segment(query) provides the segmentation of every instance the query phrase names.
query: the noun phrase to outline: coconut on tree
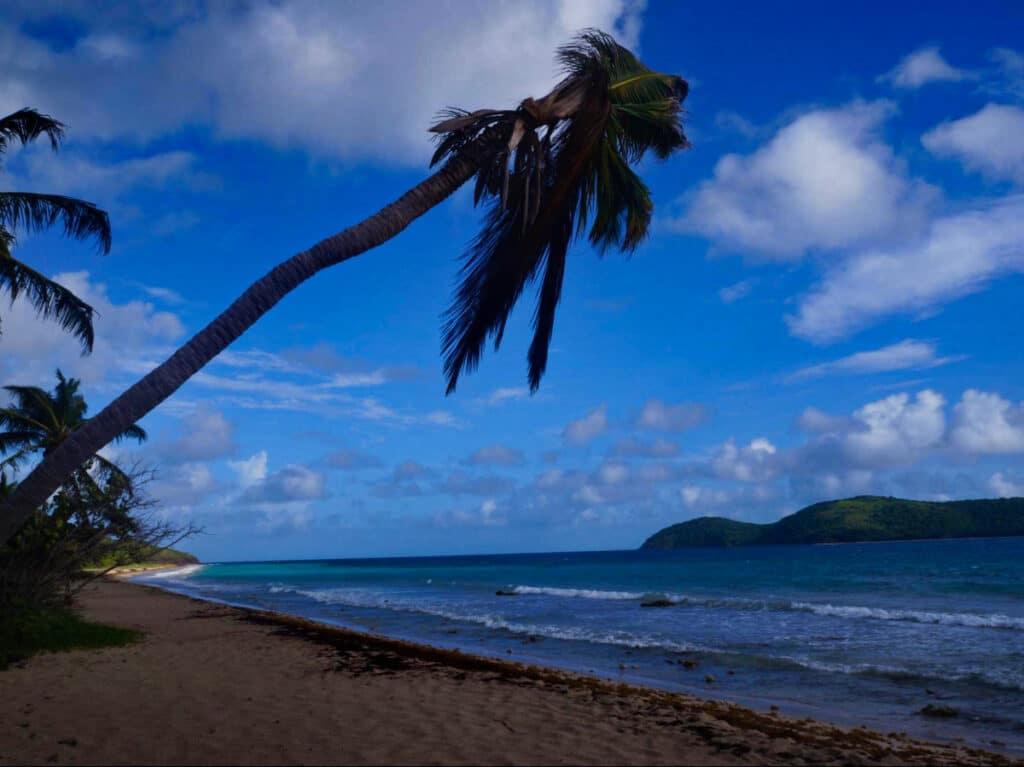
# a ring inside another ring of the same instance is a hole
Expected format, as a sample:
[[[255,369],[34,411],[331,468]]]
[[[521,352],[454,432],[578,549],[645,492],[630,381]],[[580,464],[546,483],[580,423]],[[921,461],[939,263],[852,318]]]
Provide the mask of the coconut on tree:
[[[475,178],[475,202],[487,206],[482,228],[465,255],[460,284],[443,323],[443,354],[448,393],[454,390],[461,374],[477,367],[488,340],[499,346],[509,315],[528,284],[540,280],[533,339],[528,354],[528,380],[534,391],[544,374],[569,246],[581,234],[599,248],[635,249],[647,232],[653,210],[649,190],[632,168],[649,152],[662,159],[688,145],[681,123],[681,105],[687,94],[687,83],[679,76],[652,71],[608,34],[589,29],[556,54],[566,76],[549,94],[506,110],[449,111],[432,130],[437,135],[436,172],[377,213],[286,260],[262,277],[188,342],[50,452],[0,505],[0,543],[8,539],[28,516],[86,459],[166,399],[292,290],[318,272],[363,253],[391,239],[470,180]]]

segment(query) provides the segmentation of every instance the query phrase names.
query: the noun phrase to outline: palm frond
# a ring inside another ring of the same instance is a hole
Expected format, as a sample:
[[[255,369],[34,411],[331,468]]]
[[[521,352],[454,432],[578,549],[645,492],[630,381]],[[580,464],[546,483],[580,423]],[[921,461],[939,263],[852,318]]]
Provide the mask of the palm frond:
[[[85,353],[91,351],[94,343],[93,308],[60,284],[47,278],[11,256],[5,247],[0,247],[0,288],[6,288],[12,302],[23,294],[42,318],[56,320],[64,330],[71,332],[80,342]]]
[[[630,253],[644,240],[654,208],[648,188],[630,167],[649,151],[662,158],[688,145],[680,123],[681,103],[688,90],[680,77],[653,72],[609,35],[589,29],[557,53],[566,78],[545,98],[524,100],[517,110],[450,110],[433,130],[440,135],[434,163],[453,157],[471,158],[477,167],[474,201],[489,201],[480,233],[467,249],[453,301],[443,317],[442,349],[448,393],[455,389],[460,373],[475,370],[489,339],[499,346],[509,315],[527,285],[543,273],[533,320],[534,334],[528,354],[528,374],[531,390],[536,390],[545,371],[568,251],[575,237],[585,234],[601,252],[612,246]]]
[[[65,196],[22,192],[0,192],[0,224],[9,232],[21,228],[27,231],[41,231],[60,225],[65,236],[80,240],[94,238],[103,253],[108,253],[111,246],[111,232],[108,214],[92,203]]]
[[[118,443],[127,439],[131,439],[140,443],[145,441],[149,438],[147,432],[141,427],[136,424],[130,426],[122,432],[115,436],[113,442]]]
[[[57,150],[64,135],[64,125],[51,117],[30,108],[25,108],[0,119],[0,153],[4,153],[11,140],[18,140],[23,145],[31,142],[45,134],[49,139],[52,149]]]

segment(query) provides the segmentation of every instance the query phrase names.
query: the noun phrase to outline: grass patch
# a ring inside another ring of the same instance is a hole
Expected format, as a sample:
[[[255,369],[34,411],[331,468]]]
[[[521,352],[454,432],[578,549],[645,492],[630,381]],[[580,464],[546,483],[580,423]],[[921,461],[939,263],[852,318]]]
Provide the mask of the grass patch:
[[[20,611],[6,615],[0,621],[0,670],[6,669],[10,664],[43,652],[59,652],[77,649],[93,649],[128,645],[141,639],[143,632],[86,621],[66,609]]]

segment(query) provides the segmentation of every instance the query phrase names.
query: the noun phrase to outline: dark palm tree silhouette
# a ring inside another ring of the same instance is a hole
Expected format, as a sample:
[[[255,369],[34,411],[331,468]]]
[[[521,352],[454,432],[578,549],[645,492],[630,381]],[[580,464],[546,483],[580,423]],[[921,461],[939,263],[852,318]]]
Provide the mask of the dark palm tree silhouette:
[[[528,283],[542,274],[534,337],[529,353],[529,382],[535,390],[544,372],[569,244],[590,223],[588,237],[598,248],[634,249],[647,232],[652,207],[648,190],[631,168],[650,150],[660,159],[687,145],[680,121],[681,103],[687,93],[687,83],[677,76],[653,72],[607,34],[590,29],[557,53],[566,76],[552,92],[537,100],[529,98],[512,110],[449,111],[433,130],[440,140],[433,164],[443,163],[438,171],[379,212],[281,263],[244,292],[233,304],[171,356],[68,437],[39,464],[0,505],[0,541],[1,545],[78,465],[168,397],[298,285],[320,271],[382,244],[475,177],[475,197],[489,206],[482,230],[466,254],[461,283],[445,319],[443,348],[449,393],[455,388],[460,373],[474,369],[489,338],[499,344],[509,314]]]
[[[36,231],[61,225],[65,235],[77,239],[95,238],[104,254],[110,250],[111,234],[108,215],[91,203],[65,196],[22,192],[0,191],[0,288],[6,288],[12,302],[20,295],[25,295],[41,317],[54,320],[78,338],[86,352],[91,351],[94,339],[92,307],[59,284],[49,279],[12,256],[11,249],[15,242],[14,230]],[[56,152],[65,133],[63,124],[32,109],[23,109],[0,119],[0,157],[4,154],[12,141],[28,144],[45,135]]]
[[[76,430],[86,423],[87,403],[79,392],[80,380],[66,377],[57,369],[57,383],[52,392],[33,386],[7,386],[3,387],[11,396],[11,403],[0,410],[0,473],[6,482],[6,469],[13,469],[34,455],[47,455],[54,451]],[[131,424],[113,438],[116,443],[130,438],[140,443],[148,438],[141,426]],[[94,457],[106,470],[121,472],[116,466],[100,455]]]

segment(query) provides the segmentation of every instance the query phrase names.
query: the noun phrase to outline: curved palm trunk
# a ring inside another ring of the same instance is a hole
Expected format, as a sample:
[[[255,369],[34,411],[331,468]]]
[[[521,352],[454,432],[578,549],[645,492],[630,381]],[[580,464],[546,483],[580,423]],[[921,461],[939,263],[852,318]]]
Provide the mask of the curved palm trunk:
[[[128,389],[47,455],[0,506],[0,547],[4,544],[77,467],[114,438],[164,401],[192,376],[240,336],[289,292],[321,270],[356,256],[385,242],[400,233],[414,220],[447,198],[473,175],[476,165],[467,158],[457,158],[373,216],[324,240],[283,262],[253,284],[222,313],[164,362]]]

